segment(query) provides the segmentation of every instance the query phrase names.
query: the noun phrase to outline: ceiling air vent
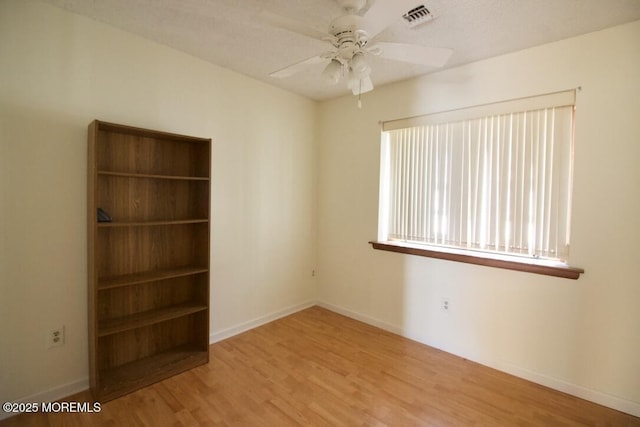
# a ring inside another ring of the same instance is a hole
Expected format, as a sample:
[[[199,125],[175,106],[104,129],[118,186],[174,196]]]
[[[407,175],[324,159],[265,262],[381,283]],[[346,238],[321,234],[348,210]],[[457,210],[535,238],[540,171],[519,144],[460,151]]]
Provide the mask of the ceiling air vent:
[[[433,14],[427,9],[425,5],[421,5],[412,9],[403,15],[403,17],[407,24],[409,28],[412,28],[427,22],[434,18]]]

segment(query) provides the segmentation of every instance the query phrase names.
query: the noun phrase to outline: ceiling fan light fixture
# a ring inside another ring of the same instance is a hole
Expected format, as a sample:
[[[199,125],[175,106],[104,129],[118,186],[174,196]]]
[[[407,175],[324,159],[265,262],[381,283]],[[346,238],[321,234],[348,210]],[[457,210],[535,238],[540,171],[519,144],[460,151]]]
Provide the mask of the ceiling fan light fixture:
[[[357,96],[370,91],[373,90],[373,85],[371,80],[369,76],[357,77],[350,73],[348,84],[348,88],[352,91],[353,95]]]
[[[332,59],[330,63],[326,67],[322,73],[322,77],[324,81],[330,84],[334,85],[338,83],[342,75],[342,63],[336,59]]]
[[[366,61],[362,52],[358,52],[353,55],[349,64],[352,71],[355,77],[359,79],[367,76],[371,73],[371,68]]]

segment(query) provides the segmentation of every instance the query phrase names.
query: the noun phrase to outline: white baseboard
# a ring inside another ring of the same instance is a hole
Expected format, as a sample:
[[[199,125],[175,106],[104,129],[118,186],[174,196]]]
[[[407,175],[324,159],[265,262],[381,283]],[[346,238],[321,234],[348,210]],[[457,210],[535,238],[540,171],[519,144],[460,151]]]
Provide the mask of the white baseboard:
[[[316,305],[326,309],[345,316],[379,328],[387,331],[401,336],[406,337],[403,330],[397,326],[386,323],[365,315],[349,310],[324,302],[317,302]]]
[[[71,396],[89,389],[89,378],[85,377],[76,381],[62,385],[57,387],[15,400],[12,400],[12,403],[34,403],[53,402],[58,400],[62,400]],[[0,411],[0,420],[6,419],[17,414]]]
[[[577,397],[586,400],[629,414],[640,417],[640,403],[632,401],[616,396],[594,390],[570,383],[566,381],[545,375],[516,366],[507,362],[498,362],[493,365],[480,361],[476,362],[530,381]]]
[[[210,344],[215,343],[247,331],[286,316],[316,305],[315,301],[311,301],[300,304],[283,309],[240,324],[214,333],[210,334]]]
[[[422,343],[449,353],[515,376],[571,395],[601,405],[636,416],[640,418],[640,402],[630,401],[623,398],[573,384],[563,380],[525,369],[503,361],[486,360],[472,355],[454,353],[449,349],[436,346],[430,343]],[[413,339],[405,334],[402,328],[389,324],[359,313],[323,302],[318,302],[317,305],[326,309],[380,328],[407,338]]]

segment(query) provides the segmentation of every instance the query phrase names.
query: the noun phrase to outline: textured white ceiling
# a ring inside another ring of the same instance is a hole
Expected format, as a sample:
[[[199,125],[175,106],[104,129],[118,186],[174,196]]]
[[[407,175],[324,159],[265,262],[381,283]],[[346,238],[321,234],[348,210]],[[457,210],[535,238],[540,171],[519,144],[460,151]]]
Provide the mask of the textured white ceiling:
[[[291,64],[328,50],[330,44],[271,26],[262,19],[260,12],[265,11],[296,20],[309,27],[326,32],[330,21],[343,12],[334,0],[40,0],[185,52],[218,65],[317,100],[322,100],[350,93],[343,81],[335,86],[327,86],[320,77],[324,64],[317,64],[306,71],[285,79],[269,77],[270,73]],[[409,43],[454,49],[454,53],[444,68],[451,67],[602,29],[640,19],[640,0],[416,0],[416,5],[424,4],[437,18],[415,29],[409,29],[399,16],[394,24],[378,36],[379,40]],[[377,86],[432,72],[433,68],[377,58],[371,61],[373,83]],[[368,0],[368,7],[375,1],[395,1],[391,0]]]

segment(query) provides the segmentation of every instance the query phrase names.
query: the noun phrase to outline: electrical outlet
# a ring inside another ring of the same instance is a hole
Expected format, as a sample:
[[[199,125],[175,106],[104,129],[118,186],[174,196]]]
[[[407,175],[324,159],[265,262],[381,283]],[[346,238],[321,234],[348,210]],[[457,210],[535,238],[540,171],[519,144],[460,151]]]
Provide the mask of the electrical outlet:
[[[446,312],[449,312],[450,310],[450,302],[448,298],[442,298],[441,301],[441,309]]]
[[[61,346],[65,343],[64,325],[57,328],[52,329],[47,332],[46,339],[47,348],[51,348]]]

